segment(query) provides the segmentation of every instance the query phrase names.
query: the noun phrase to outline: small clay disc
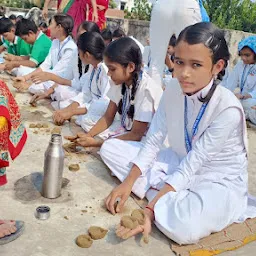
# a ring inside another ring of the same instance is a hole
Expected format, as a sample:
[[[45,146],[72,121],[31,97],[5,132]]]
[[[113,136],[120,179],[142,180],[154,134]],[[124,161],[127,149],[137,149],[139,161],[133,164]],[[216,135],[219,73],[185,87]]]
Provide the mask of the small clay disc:
[[[48,128],[49,127],[47,123],[45,123],[41,126],[44,128]]]
[[[29,125],[29,128],[36,128],[36,124],[33,123]]]
[[[36,128],[42,128],[44,126],[40,123],[39,122],[36,126]]]
[[[137,219],[140,225],[143,225],[144,223],[144,217],[145,219],[144,211],[141,209],[137,209],[133,211],[131,215],[133,218]]]
[[[88,231],[89,234],[92,239],[96,240],[101,239],[105,237],[108,231],[109,230],[104,229],[100,227],[95,226],[91,226]]]
[[[72,165],[68,165],[70,166],[68,167],[70,171],[76,172],[76,171],[80,170],[80,168],[79,164],[70,164]]]
[[[89,235],[83,234],[84,235],[79,235],[76,239],[76,244],[80,247],[84,248],[88,248],[91,247],[91,246],[93,242],[93,241]]]

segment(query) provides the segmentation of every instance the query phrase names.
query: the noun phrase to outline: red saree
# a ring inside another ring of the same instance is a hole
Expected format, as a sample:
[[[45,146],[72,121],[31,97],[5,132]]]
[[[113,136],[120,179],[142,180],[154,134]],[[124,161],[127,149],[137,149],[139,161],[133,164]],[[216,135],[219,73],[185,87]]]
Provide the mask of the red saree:
[[[5,171],[5,167],[9,166],[8,153],[10,154],[12,161],[19,155],[22,150],[27,138],[27,134],[25,128],[21,123],[21,117],[19,109],[17,104],[13,96],[4,82],[0,80],[0,185],[4,185],[7,181]]]

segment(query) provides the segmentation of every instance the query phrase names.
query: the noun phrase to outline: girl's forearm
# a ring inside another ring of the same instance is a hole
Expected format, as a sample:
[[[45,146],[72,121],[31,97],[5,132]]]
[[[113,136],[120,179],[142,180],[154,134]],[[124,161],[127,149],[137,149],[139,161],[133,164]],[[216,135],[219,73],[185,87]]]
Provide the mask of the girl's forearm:
[[[39,66],[37,69],[30,73],[24,76],[24,77],[26,81],[31,79],[32,76],[40,72],[42,72],[42,70]]]
[[[46,72],[46,74],[49,78],[49,80],[53,81],[58,84],[62,85],[71,86],[71,80],[65,79],[58,76],[52,73],[48,72]]]
[[[155,197],[148,205],[152,208],[154,208],[155,205],[160,198],[166,194],[170,192],[176,192],[174,188],[170,185],[166,183],[164,186],[158,193]]]
[[[113,122],[113,120],[108,120],[108,118],[104,116],[92,127],[92,128],[88,133],[93,137],[99,134],[104,131],[108,128],[110,127],[110,126]]]
[[[132,131],[128,132],[122,135],[115,137],[121,140],[136,141],[141,141],[141,140],[143,136],[143,133],[142,135],[138,133],[136,133]]]

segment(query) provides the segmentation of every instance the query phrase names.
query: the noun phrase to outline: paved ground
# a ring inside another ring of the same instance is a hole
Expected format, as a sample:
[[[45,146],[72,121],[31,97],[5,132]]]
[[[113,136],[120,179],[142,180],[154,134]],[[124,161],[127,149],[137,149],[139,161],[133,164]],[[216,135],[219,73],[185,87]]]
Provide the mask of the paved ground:
[[[44,153],[50,138],[50,132],[45,129],[28,129],[30,123],[43,122],[48,123],[51,130],[54,126],[51,121],[51,111],[47,102],[36,108],[28,106],[29,95],[15,92],[10,86],[21,108],[28,134],[28,140],[23,152],[11,165],[7,172],[9,183],[0,189],[1,193],[0,201],[1,209],[1,219],[17,219],[24,220],[26,224],[26,230],[20,238],[13,242],[0,247],[0,256],[53,256],[112,255],[118,256],[133,255],[174,255],[170,249],[169,241],[158,230],[154,229],[148,246],[141,246],[139,238],[121,241],[115,237],[114,228],[119,222],[121,215],[111,216],[103,206],[103,200],[117,183],[110,175],[104,164],[93,156],[85,153],[66,155],[64,177],[70,181],[62,190],[62,196],[55,200],[48,200],[41,197],[38,191],[42,176]],[[91,225],[98,225],[110,230],[104,239],[94,242],[90,249],[82,249],[77,246],[74,241],[77,236],[86,232]],[[256,196],[256,161],[255,157],[256,149],[256,132],[250,128],[249,133],[250,145],[250,164],[249,168],[250,180],[250,191]],[[45,203],[51,207],[51,217],[46,221],[39,221],[34,216],[36,207]],[[236,251],[222,254],[224,256],[232,255],[237,256],[255,256],[256,246],[255,242]],[[130,198],[123,214],[130,214],[133,208],[138,208],[138,201]],[[72,134],[75,130],[74,125],[66,124],[62,131],[64,135]],[[78,172],[69,172],[68,165],[72,163],[79,163],[81,168]],[[7,76],[0,75],[0,79],[5,78],[10,85],[10,81]]]

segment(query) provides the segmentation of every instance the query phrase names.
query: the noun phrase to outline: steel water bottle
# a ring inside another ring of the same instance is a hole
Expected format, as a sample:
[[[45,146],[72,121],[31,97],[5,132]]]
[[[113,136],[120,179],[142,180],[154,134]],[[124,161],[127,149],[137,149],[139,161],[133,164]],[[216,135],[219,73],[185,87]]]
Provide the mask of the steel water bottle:
[[[61,195],[62,179],[64,164],[64,152],[62,144],[62,138],[60,134],[52,134],[48,147],[45,153],[44,166],[44,176],[42,190],[42,196],[46,198],[53,199],[58,197]]]

